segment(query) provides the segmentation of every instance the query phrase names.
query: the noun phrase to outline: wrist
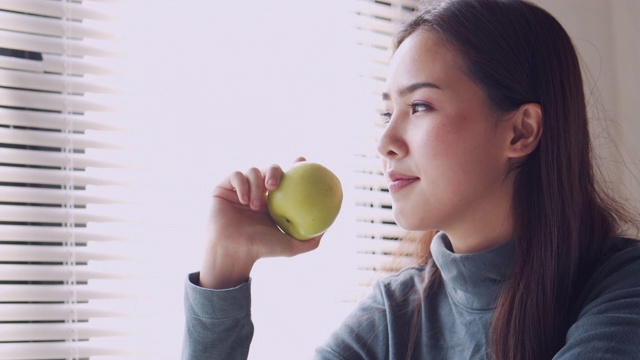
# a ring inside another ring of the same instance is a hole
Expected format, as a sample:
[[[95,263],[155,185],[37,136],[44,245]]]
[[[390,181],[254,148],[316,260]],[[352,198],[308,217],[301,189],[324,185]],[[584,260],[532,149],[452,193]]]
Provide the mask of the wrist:
[[[218,249],[208,249],[205,255],[200,271],[199,286],[211,289],[227,289],[239,286],[248,280],[255,261],[245,256],[239,256],[238,252],[233,252],[229,253]]]

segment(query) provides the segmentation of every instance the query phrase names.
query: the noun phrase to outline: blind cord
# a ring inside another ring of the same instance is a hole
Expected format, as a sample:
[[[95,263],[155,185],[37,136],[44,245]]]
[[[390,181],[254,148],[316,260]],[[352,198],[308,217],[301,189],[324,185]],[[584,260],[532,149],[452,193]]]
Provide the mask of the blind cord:
[[[79,337],[78,330],[76,326],[79,323],[77,307],[78,301],[77,286],[76,257],[75,218],[75,196],[74,171],[75,167],[74,160],[74,128],[73,119],[70,115],[72,112],[70,100],[71,95],[69,76],[70,76],[69,55],[69,22],[71,18],[70,13],[69,0],[64,0],[62,4],[63,6],[63,16],[62,20],[63,32],[62,40],[63,52],[62,56],[63,64],[63,80],[64,84],[63,99],[63,114],[65,125],[64,129],[66,137],[66,145],[64,151],[67,159],[65,172],[67,179],[65,186],[66,196],[66,203],[65,205],[67,214],[65,226],[67,230],[67,240],[65,245],[68,251],[68,260],[67,264],[70,273],[67,282],[71,292],[71,296],[67,303],[71,306],[70,316],[66,321],[70,325],[70,332],[68,341],[75,343],[79,342]],[[80,359],[79,350],[77,346],[69,346],[69,360],[75,360]]]

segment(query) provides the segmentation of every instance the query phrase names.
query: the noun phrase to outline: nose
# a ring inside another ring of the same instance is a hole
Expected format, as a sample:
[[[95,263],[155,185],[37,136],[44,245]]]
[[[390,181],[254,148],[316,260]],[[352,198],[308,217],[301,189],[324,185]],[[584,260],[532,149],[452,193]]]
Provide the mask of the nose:
[[[377,150],[382,157],[388,159],[392,159],[406,155],[408,149],[404,138],[402,134],[403,130],[402,122],[400,119],[392,117],[391,119],[378,139]]]

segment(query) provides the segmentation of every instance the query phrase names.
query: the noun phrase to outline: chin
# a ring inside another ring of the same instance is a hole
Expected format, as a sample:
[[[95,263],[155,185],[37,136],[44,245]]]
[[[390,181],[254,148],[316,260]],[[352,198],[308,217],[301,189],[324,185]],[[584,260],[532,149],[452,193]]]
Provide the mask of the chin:
[[[426,222],[424,217],[416,217],[417,211],[409,211],[409,213],[403,213],[399,211],[394,211],[393,215],[395,223],[404,230],[409,231],[434,231],[440,229],[433,224]]]
[[[424,224],[423,223],[422,225],[420,221],[416,221],[419,219],[411,219],[406,217],[394,215],[394,219],[396,224],[401,228],[404,230],[411,231],[422,231],[431,230],[426,228],[425,228]]]

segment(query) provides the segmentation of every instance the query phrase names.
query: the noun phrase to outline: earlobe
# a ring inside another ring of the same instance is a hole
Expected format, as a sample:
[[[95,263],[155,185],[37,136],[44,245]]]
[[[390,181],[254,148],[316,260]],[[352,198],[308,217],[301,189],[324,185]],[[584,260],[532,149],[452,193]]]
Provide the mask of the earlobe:
[[[513,158],[526,156],[533,152],[539,143],[542,132],[542,116],[541,105],[534,103],[522,104],[511,117],[512,127],[511,138],[509,146],[508,155]]]

